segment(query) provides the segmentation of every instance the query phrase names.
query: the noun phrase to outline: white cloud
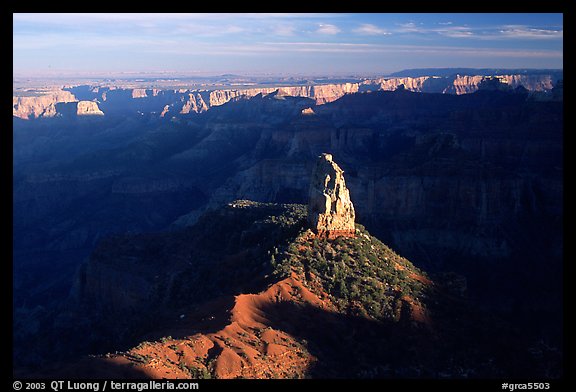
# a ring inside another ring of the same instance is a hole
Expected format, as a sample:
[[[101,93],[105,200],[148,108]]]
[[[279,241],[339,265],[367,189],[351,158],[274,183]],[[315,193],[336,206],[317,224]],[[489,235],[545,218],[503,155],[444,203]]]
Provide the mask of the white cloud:
[[[338,34],[341,30],[336,26],[332,24],[320,24],[317,30],[316,29],[316,33],[320,34],[329,35],[334,35]]]
[[[499,32],[503,38],[507,38],[530,39],[552,39],[563,38],[563,29],[556,30],[552,29],[546,29],[532,28],[527,26],[519,25],[509,25],[507,26],[503,26]]]
[[[391,33],[384,29],[378,27],[372,24],[362,24],[360,27],[354,30],[352,30],[356,33],[364,35],[390,35]]]
[[[396,32],[401,33],[414,33],[437,34],[453,38],[468,38],[475,37],[475,34],[472,29],[466,26],[453,26],[453,22],[441,22],[437,24],[442,25],[446,27],[428,28],[420,26],[413,22],[409,22],[407,23],[399,24],[400,27],[396,29]]]
[[[451,26],[449,27],[430,30],[445,36],[453,38],[471,38],[475,36],[469,27],[463,26]]]
[[[528,39],[540,40],[553,39],[563,39],[563,28],[537,28],[525,25],[509,25],[485,27],[471,27],[466,25],[462,26],[455,25],[451,22],[441,22],[437,24],[442,26],[440,27],[431,28],[418,25],[413,22],[399,24],[394,33],[415,33],[436,34],[451,38],[466,38],[482,40]]]
[[[423,32],[423,29],[417,26],[416,23],[412,22],[408,22],[408,23],[399,24],[400,27],[396,30],[399,32],[405,33],[418,32]]]

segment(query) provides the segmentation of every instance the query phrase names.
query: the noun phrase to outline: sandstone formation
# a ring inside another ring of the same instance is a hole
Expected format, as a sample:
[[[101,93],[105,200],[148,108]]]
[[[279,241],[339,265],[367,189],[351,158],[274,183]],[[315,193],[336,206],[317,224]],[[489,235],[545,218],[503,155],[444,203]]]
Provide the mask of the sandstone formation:
[[[195,93],[189,93],[187,98],[185,102],[180,111],[181,114],[187,114],[191,112],[196,113],[200,113],[204,112],[208,110],[208,106],[204,100],[201,93],[197,92]]]
[[[161,118],[165,117],[166,115],[170,110],[170,105],[165,105],[160,115]]]
[[[431,319],[425,299],[419,295],[421,286],[431,287],[432,282],[409,262],[362,230],[353,238],[344,239],[338,253],[330,252],[332,245],[314,238],[307,231],[290,240],[286,253],[275,251],[276,259],[270,259],[269,248],[280,238],[290,237],[306,216],[305,205],[262,203],[245,200],[237,200],[204,215],[195,227],[188,230],[148,235],[122,235],[103,241],[79,271],[67,313],[59,316],[69,323],[58,323],[67,329],[78,317],[94,326],[88,338],[80,327],[65,336],[60,330],[51,332],[71,344],[107,336],[105,346],[98,344],[98,351],[115,351],[120,346],[134,345],[135,341],[121,336],[123,331],[145,330],[147,340],[125,352],[88,357],[79,361],[70,362],[70,356],[64,356],[64,364],[52,359],[46,374],[30,374],[28,369],[21,369],[28,377],[129,377],[131,372],[140,377],[155,378],[299,378],[326,377],[331,374],[354,375],[358,373],[357,360],[353,357],[339,368],[323,365],[327,353],[334,356],[333,337],[349,336],[349,331],[356,331],[354,337],[339,345],[339,353],[363,353],[383,343],[389,351],[388,335],[399,341],[407,333],[412,334],[409,324],[428,329]],[[355,312],[362,312],[373,319],[358,323],[344,313],[348,307],[335,303],[342,294],[330,288],[332,276],[321,274],[313,266],[308,273],[287,270],[264,286],[262,279],[269,265],[286,264],[285,256],[290,254],[295,267],[318,252],[326,253],[331,262],[343,256],[341,272],[359,292],[353,300]],[[378,275],[383,280],[396,274],[398,270],[405,271],[400,280],[415,290],[400,298],[394,289],[381,294],[383,308],[365,300],[363,294],[373,290],[373,286],[363,283]],[[358,245],[369,251],[373,261],[357,272],[354,257]],[[220,239],[221,233],[227,231],[231,224],[243,231],[239,242],[232,238]],[[389,320],[398,328],[381,334],[382,326],[375,320]],[[384,340],[378,344],[370,331],[378,331]],[[163,320],[150,325],[146,320]],[[400,349],[409,351],[405,343]]]
[[[241,198],[286,203],[307,201],[312,167],[321,151],[331,151],[338,160],[346,157],[346,185],[354,197],[354,211],[368,228],[404,254],[438,271],[462,271],[471,293],[503,307],[526,303],[526,297],[532,295],[542,312],[534,306],[525,311],[550,316],[549,309],[559,303],[556,288],[561,286],[562,245],[563,133],[563,104],[526,100],[528,94],[488,92],[461,97],[451,94],[385,93],[349,94],[334,103],[312,106],[317,116],[301,116],[300,111],[311,105],[307,103],[288,115],[278,111],[286,102],[259,98],[236,103],[188,120],[186,126],[128,115],[149,106],[160,114],[164,100],[177,103],[186,92],[163,90],[155,97],[130,99],[131,90],[108,91],[109,99],[99,104],[108,117],[97,121],[56,121],[14,121],[14,225],[15,283],[14,297],[30,305],[69,292],[70,270],[88,255],[79,253],[110,233],[159,231],[182,214],[197,213],[200,208]],[[198,284],[179,271],[156,280],[158,270],[167,271],[165,261],[195,262],[190,250],[203,245],[203,236],[191,236],[180,243],[190,245],[178,257],[168,256],[164,251],[175,248],[173,241],[160,249],[148,238],[134,247],[148,257],[149,267],[132,258],[132,254],[113,253],[116,246],[108,249],[110,263],[88,271],[84,293],[95,298],[110,298],[113,306],[132,306],[135,294],[142,295],[144,305],[150,307],[147,295],[157,282],[165,287],[164,293],[174,292],[171,277],[181,277],[182,284],[205,292],[205,278]],[[128,276],[108,278],[115,266],[132,265],[149,271],[144,287],[139,283],[117,285]],[[207,257],[209,268],[222,259],[220,272],[237,270],[228,263],[240,259],[238,271],[251,271],[243,264],[254,256],[241,247],[230,250],[230,258]],[[271,233],[244,235],[245,228],[233,230],[243,239],[259,243]],[[112,115],[115,106],[128,117],[120,125]],[[213,239],[220,250],[225,230],[219,229]],[[269,126],[270,112],[282,121],[280,126]],[[36,129],[56,129],[55,137],[46,137]],[[80,100],[99,99],[86,93],[73,93]],[[28,344],[26,351],[36,358],[35,344]],[[198,234],[204,233],[211,218],[198,227]],[[178,106],[170,107],[169,116],[178,115]],[[111,296],[107,285],[123,292]],[[174,186],[157,180],[175,178]],[[520,277],[512,289],[510,276]],[[21,317],[20,324],[35,325]],[[272,249],[272,244],[257,249]],[[32,342],[26,335],[21,341]]]
[[[92,101],[79,101],[77,105],[77,115],[79,116],[92,115],[97,115],[101,116],[105,114],[99,108],[97,103]]]
[[[351,237],[355,236],[355,224],[354,226],[355,213],[344,178],[343,171],[332,159],[332,154],[323,153],[319,158],[316,164],[311,180],[309,192],[308,215],[308,221],[312,228],[318,237],[325,237],[331,239],[341,236]]]
[[[61,103],[76,102],[77,100],[73,94],[68,91],[59,90],[55,90],[44,94],[36,96],[29,96],[13,97],[13,116],[24,119],[43,117],[54,117],[57,113],[55,107],[56,103]]]
[[[133,89],[132,94],[132,98],[144,98],[148,97],[146,90],[147,89]]]
[[[431,79],[436,77],[430,77],[427,76],[423,77],[386,78],[382,78],[371,80],[366,80],[361,83],[362,89],[374,90],[391,91],[395,91],[399,86],[403,85],[407,90],[412,91],[421,92],[425,90],[425,84]]]
[[[218,106],[228,102],[233,99],[239,97],[253,97],[259,94],[267,95],[275,93],[284,96],[305,97],[314,99],[317,104],[325,104],[337,100],[346,94],[359,92],[359,83],[342,83],[335,84],[296,86],[291,86],[264,88],[255,88],[207,91],[209,98],[209,107]]]
[[[136,113],[153,112],[164,118],[168,111],[182,115],[203,113],[214,107],[239,99],[250,99],[260,94],[264,96],[274,94],[279,97],[285,96],[311,98],[318,106],[335,101],[348,94],[370,91],[394,91],[400,88],[410,91],[461,95],[476,92],[480,84],[489,77],[479,75],[455,75],[448,77],[431,76],[409,77],[395,77],[368,79],[358,82],[289,86],[245,88],[231,88],[210,90],[180,89],[154,89],[110,87],[99,87],[85,86],[82,96],[75,97],[70,91],[62,90],[53,91],[39,96],[25,97],[13,97],[13,116],[24,119],[42,117],[53,117],[58,115],[57,103],[75,102],[84,100],[101,102],[100,109],[108,114],[129,112]],[[517,74],[515,75],[497,75],[493,76],[513,88],[521,86],[530,91],[551,91],[555,82],[551,74]],[[68,87],[71,91],[75,91],[75,87]]]
[[[490,77],[479,75],[457,75],[452,77],[425,76],[417,77],[399,77],[372,79],[366,80],[360,83],[360,91],[372,91],[376,90],[387,91],[394,91],[403,85],[406,90],[414,92],[421,92],[451,94],[459,95],[472,93],[478,90],[478,85]],[[493,76],[513,88],[521,86],[530,91],[547,91],[552,89],[554,81],[551,75],[498,75]]]

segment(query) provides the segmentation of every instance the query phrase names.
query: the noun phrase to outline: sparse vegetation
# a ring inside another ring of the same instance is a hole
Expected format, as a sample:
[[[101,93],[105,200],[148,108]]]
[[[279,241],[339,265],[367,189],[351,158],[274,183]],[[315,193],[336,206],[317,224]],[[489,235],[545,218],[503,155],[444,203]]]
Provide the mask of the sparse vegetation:
[[[148,355],[134,354],[126,354],[128,358],[129,358],[136,363],[146,364],[150,362],[152,358],[152,357]]]
[[[147,341],[142,341],[144,342],[141,342],[134,348],[138,350],[145,348],[151,344],[151,343]]]
[[[189,374],[192,379],[211,379],[212,375],[208,369],[204,368],[198,368],[190,366],[187,365],[181,362],[180,362],[178,366],[180,369]]]
[[[172,239],[156,252],[165,255],[179,249],[172,259],[186,259],[186,268],[173,277],[164,276],[157,281],[157,297],[164,298],[166,290],[170,290],[171,306],[177,307],[225,293],[232,294],[243,291],[259,290],[253,286],[262,283],[262,279],[276,269],[282,250],[297,236],[304,226],[307,206],[295,204],[284,204],[262,203],[238,200],[219,210],[208,212],[196,226],[181,232],[179,237],[172,234]],[[147,252],[144,257],[154,257],[153,251]]]
[[[408,297],[417,301],[424,295],[424,285],[413,277],[420,276],[425,278],[425,274],[412,265],[409,261],[399,256],[391,249],[368,233],[362,225],[357,225],[357,236],[353,238],[339,237],[333,240],[321,239],[306,235],[302,235],[289,245],[284,253],[277,258],[274,274],[280,277],[287,277],[292,270],[305,275],[312,288],[315,279],[321,284],[324,290],[330,294],[333,303],[343,312],[379,319],[397,320],[401,299]]]

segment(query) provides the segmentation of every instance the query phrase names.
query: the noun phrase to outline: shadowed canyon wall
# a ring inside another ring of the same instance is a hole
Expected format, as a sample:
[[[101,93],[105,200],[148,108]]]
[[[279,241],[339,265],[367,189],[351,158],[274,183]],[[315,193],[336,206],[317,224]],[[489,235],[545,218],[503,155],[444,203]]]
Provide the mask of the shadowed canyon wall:
[[[94,93],[103,99],[97,105],[104,115],[78,116],[78,103],[67,116],[42,117],[32,120],[14,119],[14,299],[24,335],[36,324],[28,323],[56,302],[65,300],[75,278],[79,286],[77,268],[104,237],[129,232],[147,232],[192,225],[202,213],[236,199],[306,203],[312,169],[318,155],[328,151],[343,170],[358,222],[415,264],[436,273],[455,271],[467,279],[469,292],[481,305],[527,317],[535,312],[542,316],[530,323],[530,329],[556,321],[543,315],[556,313],[561,304],[563,184],[563,103],[553,92],[540,96],[524,90],[502,91],[482,90],[469,94],[415,93],[406,81],[404,90],[344,94],[331,102],[323,101],[334,92],[301,97],[274,89],[268,94],[255,93],[251,99],[236,99],[224,92],[172,92],[152,90],[84,90],[73,93],[86,102]],[[120,282],[126,280],[121,297],[130,302],[130,293],[147,290],[110,266],[92,267],[81,270],[95,284],[89,287],[90,296],[112,296]],[[188,113],[179,113],[194,95]],[[159,116],[167,104],[171,118]],[[426,81],[413,81],[416,87],[424,89]],[[87,110],[97,112],[95,105],[86,105]]]

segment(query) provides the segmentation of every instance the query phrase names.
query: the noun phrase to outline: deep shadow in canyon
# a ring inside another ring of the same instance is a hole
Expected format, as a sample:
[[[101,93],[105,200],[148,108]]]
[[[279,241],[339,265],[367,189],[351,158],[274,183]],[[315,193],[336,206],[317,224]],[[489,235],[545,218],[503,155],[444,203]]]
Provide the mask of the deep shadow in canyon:
[[[203,212],[237,199],[281,203],[306,201],[311,167],[317,155],[330,151],[342,164],[359,221],[373,234],[434,277],[455,272],[474,307],[493,312],[544,345],[562,345],[563,171],[563,101],[533,99],[525,90],[512,91],[481,91],[461,96],[413,93],[406,91],[351,94],[321,106],[310,100],[272,94],[233,101],[203,113],[163,118],[142,108],[141,113],[124,114],[119,109],[99,118],[78,118],[70,114],[57,119],[14,120],[14,254],[15,364],[33,367],[53,358],[47,353],[35,353],[27,337],[54,328],[55,319],[69,303],[68,295],[81,275],[80,265],[102,240],[116,234],[158,232],[194,225]],[[302,338],[319,331],[301,330]],[[77,349],[76,355],[88,353],[87,347]],[[309,106],[315,114],[302,114]],[[517,374],[512,363],[508,375]],[[137,105],[126,96],[127,105]]]

